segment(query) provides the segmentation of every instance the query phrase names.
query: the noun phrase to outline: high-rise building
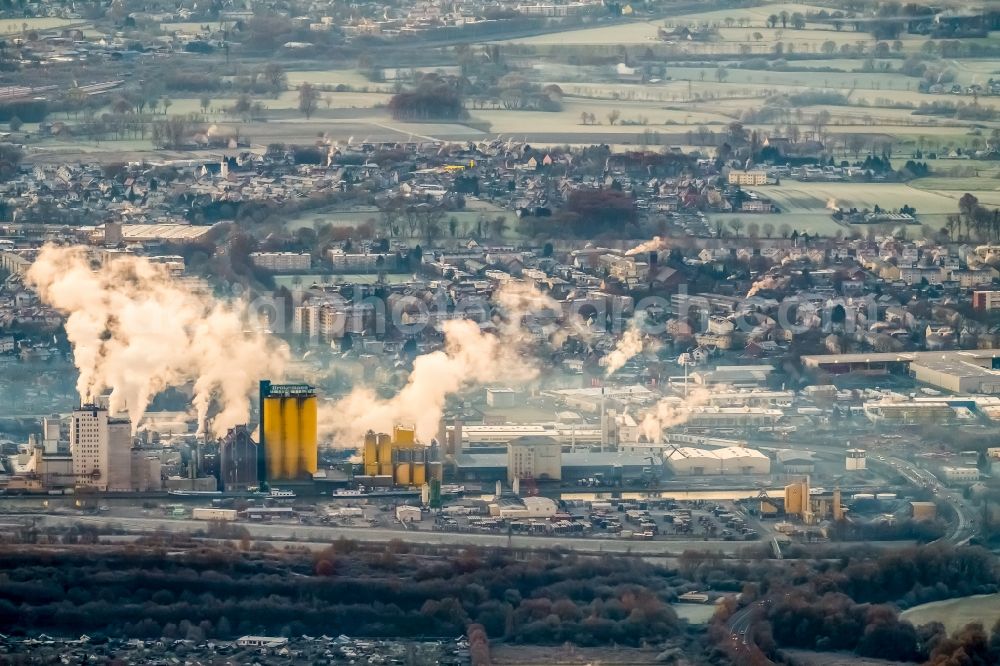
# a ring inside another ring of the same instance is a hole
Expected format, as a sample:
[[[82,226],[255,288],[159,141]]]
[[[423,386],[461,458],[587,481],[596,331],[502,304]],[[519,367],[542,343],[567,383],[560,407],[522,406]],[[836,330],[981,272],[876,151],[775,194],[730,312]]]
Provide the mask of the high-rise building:
[[[132,489],[131,451],[132,447],[131,424],[129,419],[110,416],[106,408],[87,403],[74,411],[71,420],[69,436],[73,471],[77,486],[85,486],[101,491],[128,491]]]
[[[239,425],[230,429],[222,440],[220,447],[220,481],[224,491],[243,491],[259,485],[258,470],[260,449],[253,439],[247,425]]]
[[[317,400],[314,388],[307,385],[276,385],[264,379],[260,384],[260,436],[264,454],[258,469],[259,480],[269,482],[302,480],[310,478],[318,469]]]

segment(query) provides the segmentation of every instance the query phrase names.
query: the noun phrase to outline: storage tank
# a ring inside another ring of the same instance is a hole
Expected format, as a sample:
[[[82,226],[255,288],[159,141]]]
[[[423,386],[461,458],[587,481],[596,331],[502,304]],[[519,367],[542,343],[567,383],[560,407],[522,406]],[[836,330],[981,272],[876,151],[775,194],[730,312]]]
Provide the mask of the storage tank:
[[[395,468],[395,481],[396,485],[407,486],[411,483],[411,463],[398,463]]]
[[[379,468],[379,476],[384,476],[393,477],[394,473],[393,464],[390,462],[380,462],[378,466]]]
[[[296,478],[298,470],[301,420],[299,416],[299,406],[296,400],[281,398],[281,410],[284,429],[283,435],[284,443],[282,450],[282,478],[287,479]]]
[[[411,448],[416,445],[415,433],[415,429],[411,427],[396,425],[398,426],[394,426],[393,437],[393,442],[399,447]]]
[[[429,485],[429,495],[430,493],[429,506],[432,508],[439,508],[442,506],[441,491],[441,485],[440,481],[432,480]]]
[[[317,401],[314,389],[307,385],[273,385],[266,381],[261,381],[261,430],[264,441],[265,470],[268,481],[295,480],[316,473],[318,466]]]
[[[416,486],[421,486],[425,484],[427,479],[426,472],[426,463],[414,462],[412,465],[412,484]]]
[[[268,479],[278,479],[282,478],[283,450],[282,407],[280,399],[274,398],[266,398],[262,409],[263,431],[265,446],[266,473]]]
[[[383,433],[377,434],[377,440],[378,460],[380,464],[385,463],[391,463],[392,457],[392,440],[390,436]]]
[[[378,459],[377,438],[374,432],[370,431],[365,435],[364,444],[364,449],[363,458],[365,475],[370,475],[374,476],[378,470]]]

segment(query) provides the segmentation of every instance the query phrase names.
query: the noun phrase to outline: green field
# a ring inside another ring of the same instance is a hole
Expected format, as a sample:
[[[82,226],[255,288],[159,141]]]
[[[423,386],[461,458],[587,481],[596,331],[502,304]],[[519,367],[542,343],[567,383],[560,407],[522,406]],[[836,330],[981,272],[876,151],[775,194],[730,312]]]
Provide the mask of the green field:
[[[914,607],[903,612],[901,617],[915,625],[920,625],[935,621],[943,623],[949,633],[954,632],[973,622],[981,622],[988,632],[1000,618],[1000,594],[974,596],[928,603]]]

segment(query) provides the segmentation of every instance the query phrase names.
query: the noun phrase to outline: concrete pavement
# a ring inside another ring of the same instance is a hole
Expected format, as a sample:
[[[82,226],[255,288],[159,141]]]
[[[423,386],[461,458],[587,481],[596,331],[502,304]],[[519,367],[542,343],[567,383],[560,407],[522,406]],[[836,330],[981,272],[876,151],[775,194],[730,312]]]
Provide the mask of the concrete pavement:
[[[393,540],[432,545],[506,547],[529,549],[562,548],[584,553],[627,553],[646,556],[674,556],[686,550],[710,551],[726,554],[736,554],[743,548],[755,546],[757,542],[686,540],[654,541],[636,541],[620,539],[528,536],[494,534],[438,532],[414,530],[409,531],[381,528],[310,526],[291,524],[238,522],[233,525],[246,529],[252,538],[308,541],[332,543],[340,538],[369,542],[388,542]],[[119,526],[127,532],[150,533],[161,531],[176,533],[205,530],[210,524],[199,520],[158,518],[124,518],[112,516],[87,516],[36,514],[17,514],[37,520],[40,526],[53,527],[68,527],[76,525]]]

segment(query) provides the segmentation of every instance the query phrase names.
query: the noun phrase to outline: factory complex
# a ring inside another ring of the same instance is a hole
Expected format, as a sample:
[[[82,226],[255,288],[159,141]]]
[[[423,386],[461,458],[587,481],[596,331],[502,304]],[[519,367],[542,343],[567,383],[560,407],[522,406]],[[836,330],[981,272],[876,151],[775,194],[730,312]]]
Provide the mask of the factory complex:
[[[1000,395],[948,394],[928,389],[918,393],[812,385],[798,392],[763,384],[754,387],[714,386],[708,390],[670,384],[663,393],[642,385],[547,389],[536,393],[499,385],[480,388],[478,417],[466,409],[443,414],[435,435],[423,442],[412,424],[396,423],[389,432],[368,431],[358,442],[322,442],[318,422],[320,395],[308,384],[282,384],[259,381],[258,423],[235,426],[215,442],[190,432],[184,413],[149,412],[137,433],[126,412],[111,413],[107,399],[79,407],[67,419],[45,418],[43,433],[10,459],[10,473],[0,480],[7,493],[76,492],[247,493],[281,489],[300,494],[343,492],[424,494],[440,498],[443,483],[519,484],[532,490],[581,485],[593,487],[650,487],[697,478],[714,479],[697,483],[758,485],[817,470],[818,459],[800,445],[784,444],[815,428],[828,429],[837,418],[884,428],[1000,419]],[[968,364],[991,374],[992,353],[962,352],[929,359],[917,353],[875,356],[864,361],[866,372],[896,372],[885,364],[938,367]],[[867,450],[845,444],[838,467],[842,472],[865,475]],[[941,477],[953,484],[973,483],[979,476],[962,461],[941,461]],[[832,360],[810,356],[804,363],[859,373],[858,358],[842,355]],[[517,417],[516,412],[524,401],[547,406],[549,419]],[[358,451],[356,459],[325,457],[322,452]],[[766,369],[752,375],[770,376]]]

